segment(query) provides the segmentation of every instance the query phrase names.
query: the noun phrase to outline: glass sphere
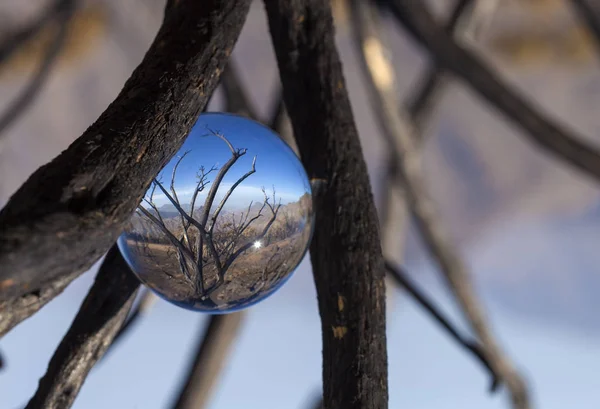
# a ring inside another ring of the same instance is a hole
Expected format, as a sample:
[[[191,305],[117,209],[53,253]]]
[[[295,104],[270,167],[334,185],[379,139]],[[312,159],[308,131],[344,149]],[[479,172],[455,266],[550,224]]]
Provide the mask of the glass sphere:
[[[201,115],[179,152],[161,171],[150,187],[118,241],[118,245],[127,263],[142,282],[161,297],[181,307],[209,313],[222,313],[240,310],[267,298],[288,280],[306,253],[313,231],[313,208],[310,182],[297,156],[281,138],[267,127],[245,117],[222,113],[206,113]]]

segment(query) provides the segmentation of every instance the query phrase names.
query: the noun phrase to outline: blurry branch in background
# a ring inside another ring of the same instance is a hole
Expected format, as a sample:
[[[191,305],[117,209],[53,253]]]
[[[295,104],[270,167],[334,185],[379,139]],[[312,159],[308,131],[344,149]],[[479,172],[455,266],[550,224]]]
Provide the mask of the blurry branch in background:
[[[208,319],[208,323],[200,338],[194,358],[190,366],[183,385],[172,408],[177,409],[203,409],[207,407],[214,388],[217,384],[231,347],[239,332],[244,316],[243,312],[221,315],[211,315]]]
[[[426,48],[439,65],[461,78],[463,82],[493,106],[510,121],[521,127],[525,134],[532,142],[600,182],[600,151],[584,141],[584,137],[577,135],[541,112],[534,103],[528,101],[501,79],[482,59],[454,41],[437,23],[428,10],[425,3],[408,0],[387,0],[391,11],[401,25],[415,40]]]
[[[600,52],[600,9],[595,1],[595,5],[591,4],[589,0],[570,0],[576,13],[586,27],[593,39],[598,52]]]
[[[382,191],[385,196],[381,199],[381,221],[384,253],[387,259],[401,262],[404,232],[406,230],[407,214],[404,194],[401,186],[394,182],[397,178],[397,157],[390,143],[392,137],[385,135],[391,148],[387,156],[383,181],[384,187]],[[353,32],[363,67],[368,77],[373,78],[366,83],[371,93],[383,92],[393,99],[396,92],[393,69],[391,63],[384,57],[385,45],[378,37],[377,33],[368,15],[357,16],[356,7],[369,7],[365,5],[351,5],[353,11],[354,28]],[[399,108],[401,116],[411,121],[415,139],[419,147],[424,141],[424,128],[431,119],[438,101],[446,86],[448,79],[444,72],[434,61],[418,79],[414,90],[406,105]],[[491,19],[499,0],[478,1],[474,0],[457,0],[450,14],[446,29],[450,34],[468,40],[474,40]],[[382,131],[387,132],[384,125]],[[376,111],[381,115],[381,109]]]
[[[126,318],[140,284],[129,268],[115,243],[109,251],[98,272],[95,280],[70,328],[53,355],[45,375],[41,379],[37,390],[25,409],[70,408],[93,365],[101,358]]]
[[[75,12],[76,6],[76,0],[59,0],[30,26],[23,29],[8,38],[5,43],[0,44],[0,64],[11,56],[23,43],[28,41],[47,25],[54,21],[57,26],[56,33],[41,62],[36,72],[28,83],[16,98],[11,102],[6,110],[0,114],[0,138],[5,130],[21,116],[34,101],[48,78],[66,40],[70,22]]]
[[[416,86],[408,100],[406,108],[416,131],[416,136],[419,140],[423,138],[426,124],[430,121],[438,101],[445,89],[450,79],[434,58],[426,70],[415,83]],[[445,28],[448,34],[464,42],[474,41],[478,36],[488,25],[498,5],[499,0],[456,0],[456,4],[451,11],[450,16]]]
[[[40,13],[38,17],[29,23],[11,33],[2,33],[3,38],[0,42],[0,64],[3,64],[11,58],[21,47],[34,38],[37,34],[43,30],[46,25],[66,10],[73,7],[74,0],[54,0]]]
[[[525,386],[507,358],[503,356],[487,326],[486,319],[473,290],[465,267],[457,252],[446,237],[438,217],[425,189],[425,183],[421,170],[420,151],[415,127],[407,113],[403,111],[396,99],[394,73],[391,65],[384,55],[383,46],[378,37],[378,24],[375,20],[375,8],[359,0],[352,0],[352,13],[356,40],[363,52],[363,64],[369,85],[371,101],[375,109],[386,140],[397,164],[398,180],[405,192],[409,207],[427,247],[440,266],[469,323],[484,346],[487,360],[486,365],[491,366],[493,373],[504,381],[511,393],[515,409],[524,409],[529,407]],[[401,275],[395,274],[397,280]]]
[[[530,405],[527,391],[524,383],[509,360],[504,355],[488,327],[486,318],[474,291],[465,265],[447,237],[425,188],[425,182],[421,171],[420,150],[417,144],[416,131],[407,114],[402,111],[391,89],[394,82],[393,71],[388,61],[388,76],[383,77],[367,64],[368,78],[372,85],[370,95],[391,151],[395,152],[399,181],[404,189],[409,207],[418,227],[425,244],[440,267],[469,324],[483,345],[486,357],[493,371],[509,389],[514,409],[528,409]],[[354,0],[353,3],[355,27],[368,61],[368,54],[378,47],[378,56],[382,61],[386,61],[377,36],[377,24],[373,22],[374,15],[371,8],[358,9],[366,3]],[[411,6],[406,9],[421,8],[423,3],[409,2]],[[441,30],[446,38],[451,38]],[[429,24],[436,24],[433,20]]]
[[[0,370],[4,368],[5,365],[5,361],[2,353],[0,350]]]
[[[294,137],[291,123],[284,103],[282,87],[278,84],[275,94],[274,102],[271,111],[271,115],[268,120],[268,124],[273,130],[279,134],[281,138],[285,141],[296,154],[299,154],[298,148]]]
[[[158,301],[158,297],[150,290],[146,288],[142,288],[142,293],[138,303],[133,307],[124,324],[118,331],[109,347],[109,349],[105,355],[105,358],[113,350],[121,339],[134,328],[139,319],[147,315],[152,306]]]
[[[367,170],[342,71],[342,65],[335,43],[330,3],[319,0],[294,1],[276,0],[264,2],[283,89],[284,102],[292,123],[294,135],[309,179],[325,179],[321,187],[313,195],[315,214],[314,233],[310,247],[310,257],[318,298],[323,344],[323,392],[325,407],[349,409],[386,409],[388,405],[388,375],[387,370],[385,277],[377,217]]]
[[[0,334],[34,313],[62,291],[74,278],[91,267],[113,244],[138,205],[152,180],[183,143],[217,85],[220,74],[238,37],[249,10],[250,0],[230,0],[197,2],[192,0],[179,0],[159,30],[154,41],[116,99],[81,136],[57,157],[34,172],[14,194],[0,213],[0,307]],[[155,113],[168,112],[168,116]],[[159,72],[161,81],[156,81]]]
[[[482,365],[489,373],[491,378],[490,387],[490,392],[496,391],[499,385],[499,380],[498,375],[491,366],[482,347],[477,341],[468,339],[459,333],[450,322],[430,300],[410,281],[409,276],[404,270],[399,267],[395,267],[391,262],[386,261],[386,268],[388,272],[417,302],[420,305],[439,323],[454,340],[466,350],[470,352]]]

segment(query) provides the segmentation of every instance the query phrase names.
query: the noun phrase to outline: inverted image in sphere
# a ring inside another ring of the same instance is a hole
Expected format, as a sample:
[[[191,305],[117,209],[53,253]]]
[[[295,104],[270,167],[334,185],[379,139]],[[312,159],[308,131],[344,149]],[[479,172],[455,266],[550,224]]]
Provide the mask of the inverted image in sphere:
[[[141,281],[164,299],[182,307],[209,313],[224,313],[240,310],[265,299],[284,284],[304,257],[312,235],[313,225],[313,208],[310,182],[296,154],[270,129],[245,117],[222,113],[206,113],[201,115],[181,149],[152,182],[144,198],[119,239],[118,245],[128,264]]]

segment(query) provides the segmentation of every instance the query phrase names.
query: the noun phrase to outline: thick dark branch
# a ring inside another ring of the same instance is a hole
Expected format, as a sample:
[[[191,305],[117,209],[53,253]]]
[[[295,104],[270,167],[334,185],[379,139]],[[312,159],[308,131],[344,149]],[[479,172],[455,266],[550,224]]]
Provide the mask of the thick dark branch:
[[[583,137],[577,135],[552,120],[531,103],[512,89],[494,73],[482,59],[474,55],[464,47],[459,45],[438,25],[427,9],[425,3],[408,0],[390,0],[393,12],[402,25],[415,39],[427,48],[438,63],[459,77],[482,97],[495,107],[508,119],[522,128],[530,140],[565,161],[596,179],[600,179],[600,152],[594,147],[585,142]]]
[[[194,360],[190,366],[183,385],[172,408],[177,409],[203,409],[207,407],[212,390],[225,363],[227,356],[241,326],[245,312],[237,312],[231,314],[210,316],[208,325],[198,345]]]
[[[324,180],[313,193],[316,218],[314,235],[311,243],[310,252],[317,291],[322,324],[324,400],[326,408],[363,409],[384,409],[388,407],[387,362],[385,326],[385,275],[378,231],[378,224],[368,176],[344,81],[340,59],[335,46],[333,24],[329,2],[317,0],[265,0],[271,35],[275,50],[284,91],[284,98],[304,165],[310,178]]]
[[[459,333],[450,322],[432,302],[418,289],[416,285],[412,283],[405,272],[400,267],[395,267],[390,263],[386,261],[386,269],[396,283],[407,291],[435,320],[459,345],[471,353],[485,368],[491,375],[490,391],[496,391],[499,384],[499,378],[492,368],[486,357],[482,347],[474,340],[467,339],[461,335]]]
[[[5,111],[0,116],[0,135],[22,115],[26,112],[42,89],[46,81],[49,77],[53,67],[59,56],[65,42],[67,36],[70,21],[75,11],[75,0],[63,1],[56,14],[57,31],[37,71],[19,95],[13,100]]]
[[[87,375],[94,365],[103,355],[126,318],[140,284],[136,277],[130,271],[117,246],[113,245],[100,268],[95,281],[72,324],[50,361],[46,374],[41,379],[37,390],[25,409],[36,409],[69,408],[75,399]]]
[[[51,162],[37,170],[13,196],[0,214],[0,302],[4,302],[2,315],[16,316],[24,295],[52,289],[46,296],[50,299],[65,287],[55,284],[64,280],[69,281],[90,267],[115,241],[142,198],[151,181],[180,147],[212,93],[240,32],[249,8],[250,0],[179,0],[161,28],[140,66],[136,69],[117,98],[91,127],[66,150]]]

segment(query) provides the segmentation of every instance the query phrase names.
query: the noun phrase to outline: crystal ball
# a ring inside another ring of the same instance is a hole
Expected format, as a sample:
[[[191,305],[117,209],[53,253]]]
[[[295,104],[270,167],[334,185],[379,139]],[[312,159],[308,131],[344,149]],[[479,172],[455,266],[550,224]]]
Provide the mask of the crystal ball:
[[[180,150],[152,182],[145,196],[119,238],[118,246],[128,264],[139,280],[164,299],[185,308],[208,313],[226,313],[246,308],[267,298],[288,280],[303,258],[308,248],[313,229],[313,208],[310,182],[298,157],[280,137],[266,126],[242,116],[222,113],[203,113],[199,118]]]

